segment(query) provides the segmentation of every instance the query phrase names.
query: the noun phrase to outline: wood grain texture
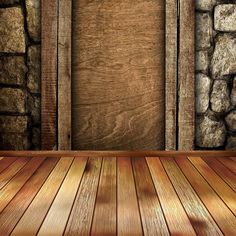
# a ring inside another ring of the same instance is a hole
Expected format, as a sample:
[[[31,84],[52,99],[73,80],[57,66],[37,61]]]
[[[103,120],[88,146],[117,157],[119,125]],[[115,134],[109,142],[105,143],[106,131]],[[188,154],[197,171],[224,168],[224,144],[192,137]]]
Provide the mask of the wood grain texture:
[[[117,231],[118,229],[117,235],[127,236],[132,235],[143,235],[139,208],[137,200],[136,191],[131,163],[131,159],[128,157],[122,157],[117,160]]]
[[[41,138],[41,148],[44,150],[57,150],[57,61],[57,46],[58,16],[58,0],[41,0],[41,23],[42,27],[41,34]]]
[[[37,170],[31,178],[26,183],[12,200],[2,212],[1,211],[0,218],[0,235],[9,235],[12,231],[32,201],[39,190],[54,167],[58,161],[60,159],[56,158],[48,158]]]
[[[72,105],[73,149],[107,150],[136,149],[164,149],[164,145],[165,87],[165,0],[136,1],[124,0],[120,1],[112,0],[110,1],[73,1],[73,25],[72,76]]]
[[[93,219],[93,222],[91,231],[91,235],[97,236],[110,235],[116,235],[116,160],[115,156],[110,158],[104,158],[101,172],[100,179],[97,196]]]
[[[195,36],[195,1],[191,0],[179,0],[180,13],[179,26],[180,27],[179,36],[179,55],[178,68],[179,100],[179,104],[178,125],[179,129],[178,136],[178,150],[191,150],[194,148],[195,126],[195,69],[194,65],[195,57],[195,46],[194,42]]]
[[[217,159],[224,165],[233,173],[236,174],[236,162],[228,158],[218,157]]]
[[[176,125],[176,119],[177,113],[176,109],[177,101],[177,28],[178,30],[177,23],[177,8],[178,0],[166,0],[166,21],[165,44],[166,51],[165,60],[165,150],[176,150],[177,146],[176,141],[176,134],[177,130]]]
[[[65,235],[90,235],[90,231],[92,222],[97,191],[98,186],[101,167],[102,162],[102,158],[90,158],[86,166],[84,175],[75,200],[68,222],[65,232]]]
[[[58,92],[58,150],[71,150],[71,37],[72,37],[71,33],[72,27],[71,23],[72,19],[72,0],[59,0],[58,33]]]
[[[161,161],[174,187],[185,209],[185,210],[188,215],[189,219],[195,230],[198,235],[223,235],[222,233],[208,211],[205,209],[204,205],[201,201],[196,193],[181,171],[176,163],[173,158],[161,158]]]
[[[158,198],[155,191],[148,167],[144,158],[137,158],[132,160],[134,172],[134,176],[136,185],[137,193],[141,215],[143,229],[144,235],[169,235],[169,233],[165,220]]]
[[[16,156],[14,159],[13,157],[9,158],[6,157],[2,159],[0,163],[0,173],[13,163],[16,159]]]
[[[182,205],[163,167],[161,163],[159,158],[151,157],[153,158],[146,158],[154,184],[158,196],[168,225],[171,235],[196,235],[194,230]]]

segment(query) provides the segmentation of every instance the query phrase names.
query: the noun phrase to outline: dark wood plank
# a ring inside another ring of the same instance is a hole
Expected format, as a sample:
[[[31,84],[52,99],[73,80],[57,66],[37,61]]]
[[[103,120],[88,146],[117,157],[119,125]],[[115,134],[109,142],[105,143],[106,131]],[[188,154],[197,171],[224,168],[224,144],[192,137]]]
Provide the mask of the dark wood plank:
[[[215,191],[221,198],[225,203],[233,212],[236,216],[236,192],[233,191],[211,168],[199,157],[189,157],[189,159],[202,175],[212,187]]]
[[[0,164],[0,173],[13,163],[17,158],[15,157],[5,157],[1,159]]]
[[[185,177],[181,171],[173,158],[161,158],[161,161],[174,187],[183,205],[192,225],[198,235],[223,235],[208,211],[206,209],[202,202]]]
[[[232,160],[229,158],[221,157],[216,158],[231,171],[235,174],[236,174],[236,163]]]
[[[21,169],[22,168],[25,166],[30,159],[28,158],[18,158],[17,160],[6,169],[0,173],[0,189],[2,189]]]
[[[0,216],[0,235],[9,235],[12,231],[17,223],[20,219],[34,198],[38,191],[40,189],[44,182],[47,178],[51,171],[59,160],[58,158],[52,158],[54,157],[50,158],[46,158],[48,159],[38,168],[34,174],[26,183],[18,193],[1,213]]]
[[[90,235],[90,231],[91,227],[95,204],[96,196],[98,186],[101,167],[102,162],[102,158],[90,158],[86,166],[83,178],[76,197],[68,222],[65,232],[65,235]]]
[[[165,100],[166,104],[165,113],[165,150],[176,150],[176,119],[177,114],[176,110],[177,102],[177,55],[177,8],[178,0],[166,0],[166,29],[165,38],[166,42],[165,43],[166,47],[165,66]]]
[[[75,159],[56,197],[37,235],[46,235],[44,236],[52,235],[57,236],[63,235],[64,230],[75,198],[84,170],[87,162],[87,158],[75,158]]]
[[[70,166],[74,158],[61,158],[52,172],[30,205],[14,229],[11,235],[16,235],[20,236],[25,235],[35,235],[38,231],[51,205],[53,201]]]
[[[132,168],[131,161],[130,157],[122,157],[117,159],[117,234],[125,236],[134,235],[143,235],[139,208],[137,200],[136,190],[134,180]]]
[[[132,160],[132,161],[137,192],[138,199],[140,208],[141,216],[144,235],[169,235],[169,233],[165,220],[154,186],[150,174],[149,170],[146,163],[145,158],[136,158]]]
[[[42,137],[41,141],[43,150],[56,150],[57,148],[57,109],[57,42],[58,20],[58,1],[52,0],[54,1],[42,0],[41,3],[41,23],[42,27],[41,34],[41,137]]]
[[[171,235],[196,235],[194,230],[182,205],[163,167],[161,163],[159,158],[152,157],[154,158],[146,158],[150,171],[156,190],[158,196],[165,216]]]
[[[179,36],[179,76],[178,74],[179,82],[179,108],[178,123],[179,131],[178,135],[179,139],[178,144],[178,150],[191,150],[194,148],[195,126],[194,128],[195,120],[195,82],[194,78],[195,74],[195,69],[194,65],[195,57],[195,47],[194,43],[195,35],[195,1],[189,0],[179,0],[179,7],[180,11],[179,28],[180,31]]]
[[[58,150],[71,150],[71,35],[71,30],[72,24],[71,26],[72,10],[72,0],[60,0],[59,3],[58,29],[58,90]]]
[[[1,195],[0,202],[0,213],[7,205],[17,193],[25,183],[32,175],[42,163],[43,162],[45,158],[41,158],[40,157],[36,158],[33,158],[17,173],[5,187],[0,190],[0,197]]]
[[[176,161],[194,189],[206,207],[215,220],[217,224],[225,235],[236,235],[236,218],[234,215],[224,203],[221,199],[206,181],[201,175],[194,167],[188,159],[176,158]],[[199,166],[203,163],[199,163],[200,161],[193,162],[195,166],[203,175],[205,170],[206,166]],[[210,177],[211,173],[208,167],[206,172],[209,173],[207,177]],[[236,199],[232,196],[231,200]],[[203,162],[207,165],[203,160]]]
[[[111,157],[109,158],[104,158],[101,173],[96,202],[91,233],[91,235],[97,236],[100,235],[116,235],[116,157]]]

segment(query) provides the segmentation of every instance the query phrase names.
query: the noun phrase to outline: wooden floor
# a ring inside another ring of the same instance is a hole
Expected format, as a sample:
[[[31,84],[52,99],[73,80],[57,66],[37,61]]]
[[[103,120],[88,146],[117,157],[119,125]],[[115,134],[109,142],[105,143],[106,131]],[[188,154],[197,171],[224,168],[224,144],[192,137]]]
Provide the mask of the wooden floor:
[[[114,155],[103,157],[96,155],[88,157],[82,156],[71,156],[67,153],[66,158],[55,153],[49,157],[41,155],[35,155],[31,152],[32,157],[27,155],[18,157],[0,157],[0,236],[13,235],[95,235],[213,235],[236,235],[236,157],[221,157],[212,155],[200,157],[174,155],[162,157],[140,157],[118,156]]]

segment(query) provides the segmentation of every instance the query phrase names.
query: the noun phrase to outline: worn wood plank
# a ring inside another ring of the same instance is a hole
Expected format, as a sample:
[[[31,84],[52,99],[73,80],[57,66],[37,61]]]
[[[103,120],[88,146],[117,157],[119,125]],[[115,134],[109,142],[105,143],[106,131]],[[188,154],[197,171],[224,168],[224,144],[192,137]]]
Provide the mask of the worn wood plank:
[[[91,235],[116,235],[116,157],[109,157],[103,159],[103,163],[101,173],[96,202],[95,207],[92,227],[91,231]]]
[[[189,157],[189,159],[207,181],[217,193],[225,203],[233,212],[236,216],[236,192],[233,191],[211,168],[199,157]]]
[[[0,173],[13,163],[17,158],[15,157],[5,157],[1,160],[0,165]]]
[[[232,160],[228,158],[222,157],[218,157],[217,159],[224,165],[232,172],[235,174],[236,174],[236,163]]]
[[[122,157],[117,159],[117,234],[125,236],[134,235],[143,235],[139,208],[137,200],[136,190],[134,180],[132,168],[131,161],[130,157]]]
[[[21,169],[22,168],[26,165],[29,160],[30,162],[30,159],[28,158],[18,158],[15,162],[6,169],[0,173],[0,189],[2,189]]]
[[[178,150],[192,150],[194,147],[195,127],[195,79],[194,81],[195,69],[194,65],[195,57],[195,47],[194,43],[195,35],[195,1],[189,0],[180,0],[179,3],[180,12],[179,27],[179,66],[178,64],[179,70],[178,78],[179,90],[179,104],[178,125],[179,129],[178,136]]]
[[[9,235],[12,231],[30,204],[48,176],[59,160],[58,158],[52,158],[47,158],[47,160],[43,162],[43,164],[38,168],[34,174],[26,183],[22,188],[12,200],[1,213],[0,216],[0,235]]]
[[[184,207],[186,212],[188,215],[189,219],[195,230],[198,235],[223,235],[215,222],[208,211],[206,209],[204,205],[195,192],[185,177],[176,163],[173,158],[161,158],[161,161],[174,187]]]
[[[17,225],[13,230],[12,235],[16,235],[20,236],[25,235],[35,235],[38,231],[51,205],[56,195],[65,176],[74,158],[61,158],[52,172],[40,190],[27,210],[22,217]]]
[[[146,158],[156,190],[158,196],[170,231],[171,235],[196,235],[194,230],[182,205],[163,167],[161,163],[159,158],[156,158]]]
[[[234,215],[224,203],[221,199],[206,181],[201,175],[194,167],[188,159],[176,158],[176,161],[185,175],[192,186],[216,222],[224,234],[225,235],[232,235],[236,234],[236,218]],[[215,179],[215,177],[212,172],[201,163],[199,158],[199,161],[193,162],[195,166],[203,175],[206,169],[208,173],[207,178],[211,177]],[[236,198],[231,197],[235,200]],[[203,162],[207,165],[203,160]]]
[[[96,197],[101,167],[102,162],[102,158],[90,158],[86,166],[83,178],[72,209],[65,232],[65,235],[90,235],[90,232],[92,221],[93,216]]]
[[[42,149],[45,150],[53,150],[57,149],[57,85],[57,42],[58,20],[58,0],[49,1],[47,0],[41,0],[41,23],[42,27],[41,34],[41,137],[42,137],[41,141]]]
[[[144,158],[137,158],[132,160],[133,167],[138,199],[140,208],[142,224],[143,226],[144,235],[169,235],[169,233],[161,207],[152,181],[148,167]]]
[[[56,197],[37,235],[44,235],[46,236],[50,235],[59,236],[63,234],[73,203],[84,171],[87,162],[87,158],[75,158],[75,159]]]
[[[72,37],[71,33],[72,27],[71,23],[72,19],[72,0],[60,0],[59,3],[58,29],[58,66],[59,64],[58,71],[58,150],[71,150],[71,37]]]
[[[165,150],[176,150],[176,134],[177,130],[176,125],[176,119],[177,113],[176,109],[177,101],[177,46],[177,6],[178,0],[166,0],[166,23],[165,28],[166,26],[165,41],[166,48],[165,65],[165,100],[166,104],[165,113]]]

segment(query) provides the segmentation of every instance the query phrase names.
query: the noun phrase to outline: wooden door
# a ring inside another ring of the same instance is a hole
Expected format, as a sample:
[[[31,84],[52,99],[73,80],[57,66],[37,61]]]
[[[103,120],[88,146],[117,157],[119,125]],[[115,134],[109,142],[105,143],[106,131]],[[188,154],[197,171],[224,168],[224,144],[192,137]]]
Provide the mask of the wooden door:
[[[74,0],[72,8],[72,122],[72,149],[116,150],[121,149],[139,150],[164,149],[165,141],[165,0],[111,0],[107,1],[99,0]]]

